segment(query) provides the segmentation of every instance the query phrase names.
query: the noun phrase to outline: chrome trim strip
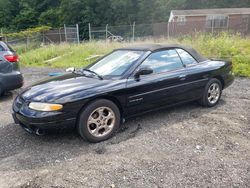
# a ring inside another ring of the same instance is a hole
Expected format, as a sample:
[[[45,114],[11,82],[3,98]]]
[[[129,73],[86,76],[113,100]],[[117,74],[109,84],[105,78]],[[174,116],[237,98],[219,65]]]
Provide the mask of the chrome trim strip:
[[[196,83],[208,80],[208,78],[204,78],[204,79],[199,80],[186,83],[180,84],[174,86],[170,86],[165,88],[155,90],[143,93],[131,96],[129,96],[129,99],[142,96],[144,95],[153,93],[169,89],[182,86],[194,83]]]

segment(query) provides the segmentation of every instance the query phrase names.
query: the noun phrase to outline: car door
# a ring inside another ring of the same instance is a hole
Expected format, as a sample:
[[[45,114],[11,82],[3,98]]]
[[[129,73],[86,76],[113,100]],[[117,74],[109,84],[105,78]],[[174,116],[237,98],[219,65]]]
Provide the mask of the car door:
[[[186,71],[185,70],[185,75],[183,75],[185,78],[185,85],[183,85],[183,90],[185,90],[185,96],[182,96],[188,100],[197,99],[201,97],[204,90],[206,84],[208,80],[208,75],[205,71],[204,73],[204,68],[200,69],[201,64],[188,52],[183,49],[177,48],[176,50],[182,61],[185,67]]]
[[[168,50],[164,50],[152,53],[148,58],[145,59],[137,69],[138,71],[142,67],[146,66],[153,70],[152,74],[140,76],[140,79],[135,79],[133,75],[127,79],[127,94],[128,92],[127,100],[128,116],[136,114],[141,112],[150,110],[167,105],[173,104],[183,100],[179,97],[183,95],[182,85],[185,80],[182,75],[185,75],[185,69],[183,64],[175,49],[170,49]]]

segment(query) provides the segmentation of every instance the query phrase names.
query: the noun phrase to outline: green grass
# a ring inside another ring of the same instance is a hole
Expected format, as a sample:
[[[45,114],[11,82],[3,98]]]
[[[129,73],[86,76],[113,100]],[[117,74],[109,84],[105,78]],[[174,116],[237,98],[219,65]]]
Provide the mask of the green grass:
[[[52,45],[46,46],[31,50],[29,50],[26,52],[20,53],[21,65],[23,66],[44,67],[52,67],[56,68],[63,67],[82,67],[92,62],[89,60],[84,60],[93,55],[103,55],[111,51],[116,48],[120,47],[122,45],[115,43],[109,44],[98,42],[93,42],[91,43],[86,43],[78,45],[60,44],[62,45]],[[54,58],[56,60],[47,61]]]
[[[25,51],[21,50],[18,50],[20,56],[22,66],[43,67],[65,68],[68,67],[77,67],[77,68],[85,66],[95,60],[85,60],[93,55],[102,55],[106,54],[116,48],[134,44],[118,43],[92,42],[90,43],[85,43],[78,45],[60,44],[62,45],[51,45]],[[187,37],[187,36],[169,41],[163,38],[161,39],[144,41],[139,43],[178,43],[188,45],[194,48],[203,55],[207,57],[212,58],[231,60],[233,62],[234,72],[237,76],[245,76],[250,77],[250,38],[243,38],[238,35],[231,35],[224,33],[222,33],[216,36],[200,34],[192,37]],[[47,62],[47,61],[52,59],[56,58],[55,60]]]

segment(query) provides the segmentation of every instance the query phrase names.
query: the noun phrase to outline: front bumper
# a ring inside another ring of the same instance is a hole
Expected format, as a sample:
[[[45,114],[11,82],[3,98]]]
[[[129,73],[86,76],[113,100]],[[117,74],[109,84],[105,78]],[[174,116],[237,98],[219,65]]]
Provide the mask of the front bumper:
[[[75,129],[77,122],[78,113],[86,102],[87,101],[80,101],[63,104],[64,108],[62,110],[58,111],[46,112],[36,111],[29,108],[29,103],[31,102],[28,98],[24,99],[22,94],[18,96],[17,96],[13,103],[12,107],[13,111],[12,115],[15,122],[17,124],[21,125],[26,131],[30,132],[34,132],[38,129],[46,131],[48,130],[69,129]]]
[[[17,71],[13,72],[4,74],[1,74],[2,79],[2,83],[4,87],[5,90],[8,91],[20,88],[23,86],[24,82],[24,81],[23,77],[21,73]]]
[[[44,120],[42,120],[39,122],[40,120],[38,119],[34,119],[26,117],[18,113],[14,112],[13,111],[12,115],[15,123],[18,124],[27,131],[31,133],[35,133],[37,129],[40,129],[46,131],[46,130],[50,130],[69,129],[74,129],[76,124],[76,118],[72,118],[63,120],[59,120],[44,122]]]

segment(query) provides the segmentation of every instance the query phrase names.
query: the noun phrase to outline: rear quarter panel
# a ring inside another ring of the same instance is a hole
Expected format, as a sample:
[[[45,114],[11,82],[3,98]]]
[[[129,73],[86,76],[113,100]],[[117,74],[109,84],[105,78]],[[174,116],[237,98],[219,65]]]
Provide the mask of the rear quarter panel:
[[[216,78],[220,80],[222,82],[223,88],[225,88],[231,84],[233,82],[234,78],[232,71],[232,64],[230,61],[214,60],[207,60],[209,61],[202,62],[197,65],[194,69],[198,69],[195,71],[202,72],[203,72],[203,77],[206,78]]]

